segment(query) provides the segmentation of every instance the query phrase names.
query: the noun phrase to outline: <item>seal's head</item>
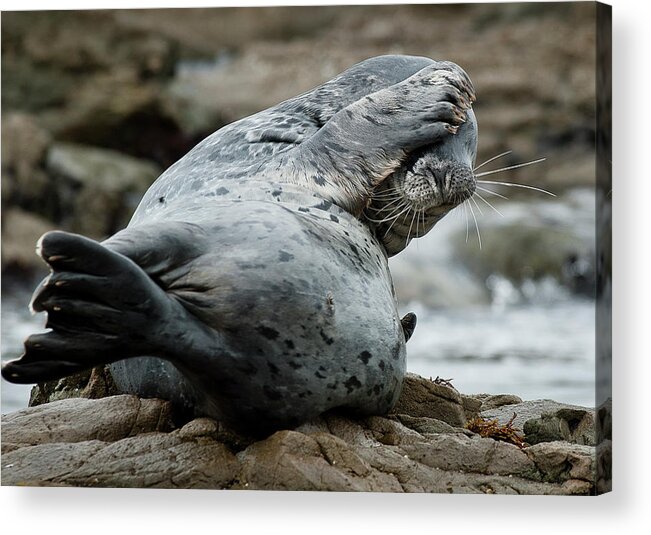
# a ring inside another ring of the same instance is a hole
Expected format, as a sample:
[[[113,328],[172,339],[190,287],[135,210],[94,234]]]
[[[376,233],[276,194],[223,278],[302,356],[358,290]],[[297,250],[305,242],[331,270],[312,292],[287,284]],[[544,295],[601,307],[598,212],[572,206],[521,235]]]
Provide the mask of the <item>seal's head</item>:
[[[443,142],[425,147],[411,154],[400,168],[385,179],[376,189],[365,212],[365,217],[390,256],[396,254],[405,248],[411,239],[423,236],[443,217],[453,209],[468,200],[475,193],[476,181],[473,171],[477,147],[477,124],[473,111],[469,109],[465,121],[452,136],[448,136]]]

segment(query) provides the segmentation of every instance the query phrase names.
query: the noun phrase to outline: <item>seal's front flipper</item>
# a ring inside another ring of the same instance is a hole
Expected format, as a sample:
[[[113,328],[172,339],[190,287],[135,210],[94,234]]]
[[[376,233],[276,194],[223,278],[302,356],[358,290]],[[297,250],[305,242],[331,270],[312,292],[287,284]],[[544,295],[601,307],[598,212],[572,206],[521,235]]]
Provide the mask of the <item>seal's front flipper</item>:
[[[403,332],[405,338],[405,342],[409,341],[415,330],[417,322],[417,318],[415,313],[410,312],[405,315],[401,320],[401,324]]]
[[[175,324],[184,320],[188,313],[179,303],[172,298],[132,259],[97,242],[82,236],[59,231],[44,234],[39,243],[39,253],[53,271],[36,289],[31,304],[32,310],[48,312],[47,326],[51,331],[30,336],[25,343],[25,352],[20,359],[7,363],[2,370],[3,377],[11,382],[28,384],[58,378],[96,366],[134,356],[150,354],[167,357],[165,349],[176,345],[171,339],[180,336]],[[204,335],[202,327],[196,327],[200,334]],[[187,332],[189,337],[198,335]],[[191,322],[183,321],[186,326]]]

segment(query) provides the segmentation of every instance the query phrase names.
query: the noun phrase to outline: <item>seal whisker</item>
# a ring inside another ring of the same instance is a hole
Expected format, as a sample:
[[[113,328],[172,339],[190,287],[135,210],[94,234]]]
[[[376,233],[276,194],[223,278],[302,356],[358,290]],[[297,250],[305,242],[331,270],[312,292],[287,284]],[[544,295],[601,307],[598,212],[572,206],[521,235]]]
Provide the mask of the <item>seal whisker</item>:
[[[485,161],[481,164],[474,168],[473,171],[477,171],[477,170],[491,162],[496,160],[513,152],[514,151],[510,150],[505,152],[504,152],[493,157]]]
[[[413,227],[414,220],[418,212],[415,209],[414,211],[411,220],[411,221],[406,237],[407,242],[409,240],[410,240],[412,225]]]
[[[466,200],[463,204],[464,208],[464,213],[466,224],[466,243],[468,242],[469,236],[469,222],[468,215],[467,202]]]
[[[382,221],[387,221],[391,220],[393,215],[404,207],[408,205],[407,201],[405,199],[404,204],[400,204],[392,210],[390,212]],[[379,209],[373,209],[379,212],[383,211],[382,207]],[[367,219],[369,219],[368,216]]]
[[[551,196],[556,197],[555,194],[541,188],[536,187],[528,185],[513,183],[491,181],[479,180],[476,182],[483,184],[489,184],[506,186],[515,187],[519,187],[525,189],[529,189],[533,190],[538,191]]]
[[[546,158],[542,158],[530,161],[498,169],[483,172],[475,175],[475,178],[477,178],[504,171],[518,168],[540,163],[546,160]]]
[[[369,206],[369,208],[375,211],[380,212],[385,210],[390,206],[404,199],[404,197],[400,196],[398,197],[379,208],[376,208],[372,206]]]
[[[475,200],[473,195],[472,197],[471,195],[470,199],[475,205],[478,210],[480,215],[483,215],[483,212],[481,208]]]
[[[383,238],[387,236],[391,230],[391,229],[395,223],[400,217],[402,215],[406,213],[408,214],[409,210],[411,210],[411,206],[408,206],[394,218],[394,220],[389,227],[385,233],[383,237]]]
[[[409,208],[406,203],[400,205],[394,210],[386,217],[382,219],[378,220],[370,218],[368,215],[364,214],[366,219],[375,223],[383,223],[397,219],[404,211],[401,212],[394,215],[398,211],[405,208]]]
[[[479,227],[472,205],[468,204],[468,206],[470,209],[470,211],[475,223],[477,233],[479,245],[479,248],[482,249],[482,245]]]
[[[509,198],[505,196],[493,191],[486,188],[484,188],[480,186],[476,186],[477,189],[496,196],[503,199],[508,200]]]
[[[384,190],[378,193],[374,192],[371,196],[373,198],[383,198],[397,196],[395,195],[400,196],[400,191],[399,193],[398,189],[396,185],[395,187]]]
[[[492,209],[498,214],[502,217],[504,217],[504,215],[480,194],[476,191],[474,195],[475,195]]]

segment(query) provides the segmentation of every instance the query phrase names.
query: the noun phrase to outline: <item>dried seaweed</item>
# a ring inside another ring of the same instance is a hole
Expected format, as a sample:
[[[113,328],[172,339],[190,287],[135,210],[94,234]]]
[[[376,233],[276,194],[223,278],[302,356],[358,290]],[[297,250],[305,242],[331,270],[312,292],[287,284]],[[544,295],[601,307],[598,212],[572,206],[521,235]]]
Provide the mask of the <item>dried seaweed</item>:
[[[497,420],[490,420],[480,417],[473,418],[466,425],[467,429],[478,434],[483,437],[507,442],[515,445],[522,449],[527,446],[522,435],[519,430],[513,427],[513,423],[516,417],[516,413],[514,413],[512,418],[504,425],[500,424]]]

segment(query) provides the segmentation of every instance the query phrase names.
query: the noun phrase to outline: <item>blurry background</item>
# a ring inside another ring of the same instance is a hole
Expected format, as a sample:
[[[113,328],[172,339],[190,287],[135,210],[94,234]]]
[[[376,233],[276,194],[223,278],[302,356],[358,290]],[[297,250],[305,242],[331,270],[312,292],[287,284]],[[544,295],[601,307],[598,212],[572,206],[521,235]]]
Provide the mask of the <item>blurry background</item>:
[[[454,61],[466,69],[475,84],[478,100],[474,106],[480,129],[478,164],[508,149],[514,152],[484,167],[484,171],[546,156],[544,163],[484,178],[535,185],[556,193],[554,198],[526,189],[494,186],[507,200],[481,191],[500,213],[477,199],[480,210],[473,205],[481,236],[481,249],[472,215],[460,208],[390,262],[402,313],[415,310],[420,321],[408,348],[408,369],[425,376],[450,378],[463,393],[512,393],[528,399],[547,398],[586,405],[594,405],[594,263],[595,13],[591,3],[427,5],[46,12],[2,13],[2,359],[19,356],[23,338],[43,325],[44,318],[30,316],[26,308],[33,285],[46,273],[34,252],[35,241],[47,230],[61,228],[101,239],[124,227],[144,191],[159,173],[218,127],[311,88],[364,58],[386,53],[413,54]],[[27,405],[28,389],[2,382],[2,413]]]

